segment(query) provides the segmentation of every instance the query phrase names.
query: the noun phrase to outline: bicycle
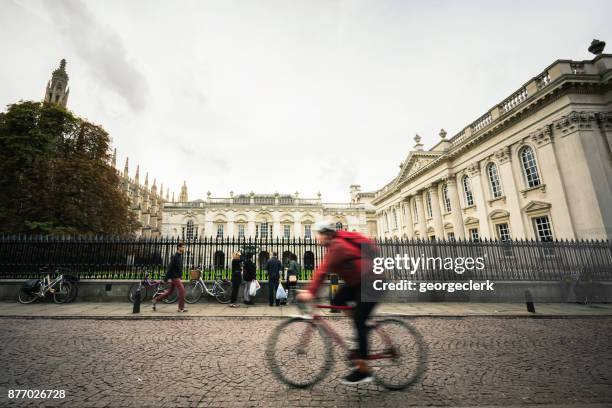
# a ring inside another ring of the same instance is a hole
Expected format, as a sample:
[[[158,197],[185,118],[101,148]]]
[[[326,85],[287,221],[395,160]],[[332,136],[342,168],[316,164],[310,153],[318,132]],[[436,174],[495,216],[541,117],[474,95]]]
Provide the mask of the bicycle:
[[[149,276],[149,272],[145,270],[145,275],[143,280],[129,287],[128,298],[130,302],[134,303],[137,291],[140,290],[140,298],[143,303],[147,299],[151,299],[164,292],[170,284],[160,280],[151,280]],[[175,289],[168,297],[161,300],[165,303],[170,304],[176,302],[178,298],[178,294]],[[148,295],[152,293],[152,296]]]
[[[51,280],[51,273],[47,267],[44,267],[39,269],[39,274],[46,275],[41,279],[35,279],[26,281],[20,289],[18,296],[18,301],[22,304],[30,304],[50,293],[53,295],[53,299],[55,303],[59,304],[71,302],[76,298],[77,292],[77,287],[74,282],[79,279],[72,276],[68,277],[60,273],[61,268],[57,268],[52,272],[60,274],[55,278]]]
[[[295,316],[279,324],[270,335],[267,345],[266,356],[268,366],[276,377],[287,385],[298,388],[307,388],[321,381],[331,370],[334,364],[333,342],[342,349],[348,366],[351,367],[357,355],[331,326],[323,316],[310,312],[303,303],[297,303],[303,316]],[[406,322],[392,318],[376,318],[368,323],[368,341],[369,347],[367,361],[369,367],[377,382],[389,390],[403,390],[418,380],[425,370],[425,349],[421,336],[418,331]],[[349,306],[336,306],[316,304],[313,308],[324,309],[353,309]]]
[[[216,277],[210,289],[202,278],[201,268],[197,268],[190,271],[190,282],[185,285],[186,294],[185,297],[185,301],[190,304],[198,302],[205,291],[210,296],[215,297],[218,302],[222,304],[226,304],[230,302],[231,298],[232,283],[227,279]]]

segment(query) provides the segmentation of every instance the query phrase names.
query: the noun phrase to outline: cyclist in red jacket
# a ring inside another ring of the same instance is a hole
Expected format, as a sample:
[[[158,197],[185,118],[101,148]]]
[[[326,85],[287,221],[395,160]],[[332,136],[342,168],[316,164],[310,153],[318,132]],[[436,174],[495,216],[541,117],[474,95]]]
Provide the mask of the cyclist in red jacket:
[[[322,262],[315,272],[313,279],[306,291],[301,292],[298,296],[298,300],[304,302],[311,301],[315,296],[318,288],[328,273],[336,273],[344,282],[333,298],[332,304],[340,306],[345,305],[350,301],[357,303],[350,313],[357,331],[359,347],[356,361],[356,369],[340,381],[345,384],[355,384],[372,381],[373,377],[370,373],[366,362],[368,346],[367,334],[368,328],[366,322],[377,303],[368,298],[367,301],[362,301],[362,284],[367,286],[374,277],[373,270],[373,259],[379,250],[372,240],[359,233],[336,230],[332,223],[320,222],[314,225],[321,245],[327,247],[327,252]]]

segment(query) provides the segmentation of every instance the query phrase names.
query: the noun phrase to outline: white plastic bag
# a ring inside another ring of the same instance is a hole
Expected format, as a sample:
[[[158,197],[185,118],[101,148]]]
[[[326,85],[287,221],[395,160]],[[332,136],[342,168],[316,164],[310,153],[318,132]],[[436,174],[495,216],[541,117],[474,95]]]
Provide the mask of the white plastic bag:
[[[279,283],[278,290],[277,288],[276,295],[276,299],[279,300],[287,299],[287,294],[282,284]]]
[[[260,285],[258,281],[256,280],[252,280],[254,281],[251,281],[249,289],[249,295],[251,296],[255,296],[257,292],[260,288]]]

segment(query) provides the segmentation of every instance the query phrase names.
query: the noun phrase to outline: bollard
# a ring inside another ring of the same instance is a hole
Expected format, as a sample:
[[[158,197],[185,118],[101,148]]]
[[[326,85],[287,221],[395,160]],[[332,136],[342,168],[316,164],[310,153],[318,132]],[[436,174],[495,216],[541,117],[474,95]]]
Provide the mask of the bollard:
[[[337,274],[331,274],[330,277],[330,304],[332,304],[332,300],[338,289],[338,284],[339,280]],[[337,309],[331,309],[330,312],[333,313],[338,313],[341,311]]]
[[[135,293],[135,296],[133,306],[133,313],[140,313],[141,297],[141,291],[139,287]]]
[[[529,290],[526,290],[525,293],[525,299],[528,313],[535,313],[535,309],[531,293]]]

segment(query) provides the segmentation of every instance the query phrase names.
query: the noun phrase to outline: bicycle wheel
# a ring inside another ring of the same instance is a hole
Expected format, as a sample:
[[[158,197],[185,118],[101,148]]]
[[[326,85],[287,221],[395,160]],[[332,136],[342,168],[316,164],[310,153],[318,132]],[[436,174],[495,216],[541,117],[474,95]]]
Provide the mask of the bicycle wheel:
[[[73,283],[69,281],[62,281],[59,285],[55,285],[53,295],[53,299],[55,303],[59,304],[66,303],[70,300],[73,293],[75,289]]]
[[[368,364],[378,382],[386,388],[392,390],[399,390],[404,389],[419,379],[425,370],[426,351],[420,333],[410,325],[398,319],[385,319],[374,322],[368,333]]]
[[[27,289],[21,288],[18,295],[18,299],[19,303],[24,304],[29,304],[34,302],[39,299],[38,293],[37,291],[25,290]]]
[[[147,288],[146,286],[142,286],[139,284],[134,284],[130,286],[128,293],[128,300],[132,303],[134,303],[135,297],[139,287],[140,287],[141,295],[141,302],[145,301],[147,297]]]
[[[201,298],[203,294],[203,289],[198,280],[194,281],[193,280],[185,285],[185,301],[190,304],[198,302]]]
[[[232,285],[231,281],[225,279],[221,279],[223,280],[216,281],[214,285],[215,289],[215,297],[219,303],[225,304],[230,302],[231,299]]]
[[[331,341],[325,332],[311,320],[299,317],[295,317],[278,325],[271,334],[268,340],[266,352],[266,358],[269,368],[276,377],[287,385],[298,388],[305,388],[313,385],[320,381],[326,376],[333,366],[333,351],[331,345]]]

